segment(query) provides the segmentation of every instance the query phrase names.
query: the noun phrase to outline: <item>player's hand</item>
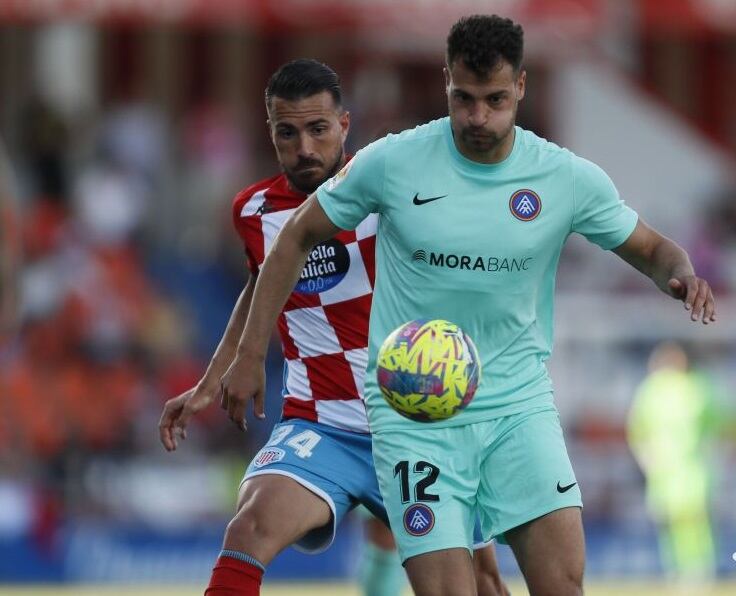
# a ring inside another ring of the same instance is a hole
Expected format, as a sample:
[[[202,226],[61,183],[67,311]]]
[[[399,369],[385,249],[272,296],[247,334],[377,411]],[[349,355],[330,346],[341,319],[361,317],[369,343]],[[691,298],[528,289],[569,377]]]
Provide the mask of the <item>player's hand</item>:
[[[221,408],[227,411],[229,419],[233,421],[241,430],[246,431],[245,413],[248,402],[253,400],[253,411],[256,418],[264,419],[265,371],[263,359],[251,358],[243,355],[235,359],[221,380]]]
[[[679,277],[671,278],[668,282],[668,290],[671,296],[684,302],[684,309],[691,311],[691,320],[696,321],[700,318],[703,324],[716,321],[715,305],[712,291],[707,281],[694,275],[688,275]]]
[[[178,438],[186,439],[186,427],[192,415],[204,409],[213,402],[218,390],[199,384],[193,388],[166,402],[159,423],[159,430],[160,440],[166,451],[176,451]]]

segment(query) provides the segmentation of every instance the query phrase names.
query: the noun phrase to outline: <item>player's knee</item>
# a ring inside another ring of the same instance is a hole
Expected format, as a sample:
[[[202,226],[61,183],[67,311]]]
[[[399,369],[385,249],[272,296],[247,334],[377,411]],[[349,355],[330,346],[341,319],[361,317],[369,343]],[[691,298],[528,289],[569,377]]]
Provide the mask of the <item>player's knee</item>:
[[[583,575],[584,573],[582,565],[580,567],[576,566],[566,569],[561,580],[561,585],[565,592],[573,596],[583,595]]]
[[[253,556],[267,558],[272,551],[278,552],[280,548],[278,532],[269,524],[267,516],[261,516],[247,507],[243,507],[227,526],[225,534],[225,544],[230,548],[243,551]]]
[[[480,570],[476,570],[476,583],[478,596],[506,596],[508,593],[501,579],[500,574],[496,571]]]
[[[582,583],[570,581],[563,583],[545,590],[542,594],[544,596],[583,596],[583,590]],[[537,596],[536,592],[530,592],[530,596]]]
[[[236,536],[241,537],[248,536],[257,539],[268,539],[270,532],[266,520],[259,516],[254,514],[248,509],[244,508],[231,520],[227,527],[226,535],[234,537]]]
[[[583,573],[576,570],[562,570],[562,572],[553,577],[548,578],[547,581],[539,582],[537,586],[530,586],[530,596],[583,596]]]

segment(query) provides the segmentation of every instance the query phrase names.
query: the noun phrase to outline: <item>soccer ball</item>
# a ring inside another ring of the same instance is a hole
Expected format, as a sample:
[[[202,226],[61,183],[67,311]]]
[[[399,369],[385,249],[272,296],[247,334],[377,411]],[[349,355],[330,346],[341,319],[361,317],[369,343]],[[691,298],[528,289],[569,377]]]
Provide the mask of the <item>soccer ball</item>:
[[[403,324],[388,336],[379,350],[377,361],[377,380],[383,396],[390,406],[404,417],[420,422],[429,422],[447,419],[457,414],[471,402],[479,383],[481,374],[479,356],[471,339],[456,325],[445,320],[434,320],[420,319]]]

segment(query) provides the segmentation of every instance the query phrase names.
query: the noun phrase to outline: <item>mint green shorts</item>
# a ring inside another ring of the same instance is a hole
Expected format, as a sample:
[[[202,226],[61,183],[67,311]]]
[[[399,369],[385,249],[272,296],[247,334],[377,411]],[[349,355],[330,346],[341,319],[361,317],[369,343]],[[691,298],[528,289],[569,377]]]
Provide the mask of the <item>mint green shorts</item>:
[[[406,429],[373,432],[373,455],[380,488],[402,561],[424,553],[451,548],[472,548],[474,522],[478,513],[484,540],[496,538],[502,543],[504,532],[555,510],[567,507],[582,507],[581,496],[566,449],[557,410],[551,405],[544,408],[462,426],[433,429],[432,423],[416,423]]]

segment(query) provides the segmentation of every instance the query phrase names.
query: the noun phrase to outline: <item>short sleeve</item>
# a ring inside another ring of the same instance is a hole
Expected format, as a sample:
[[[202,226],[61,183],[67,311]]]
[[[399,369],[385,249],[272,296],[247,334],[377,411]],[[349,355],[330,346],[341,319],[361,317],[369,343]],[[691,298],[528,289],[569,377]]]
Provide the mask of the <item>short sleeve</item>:
[[[353,159],[349,162],[334,176],[321,185],[316,191],[317,199],[330,220],[337,226],[346,230],[352,230],[371,213],[380,213],[384,182],[385,166],[385,139],[380,139],[357,152]]]
[[[244,205],[250,197],[246,194],[241,192],[236,197],[233,203],[232,210],[232,219],[234,227],[243,245],[246,258],[246,265],[249,271],[253,275],[257,275],[259,265],[258,261],[249,245],[248,238],[247,224],[241,212]]]
[[[573,185],[574,209],[572,231],[580,233],[590,241],[607,250],[615,248],[624,243],[633,231],[638,220],[638,214],[625,204],[608,175],[598,165],[573,155]]]

